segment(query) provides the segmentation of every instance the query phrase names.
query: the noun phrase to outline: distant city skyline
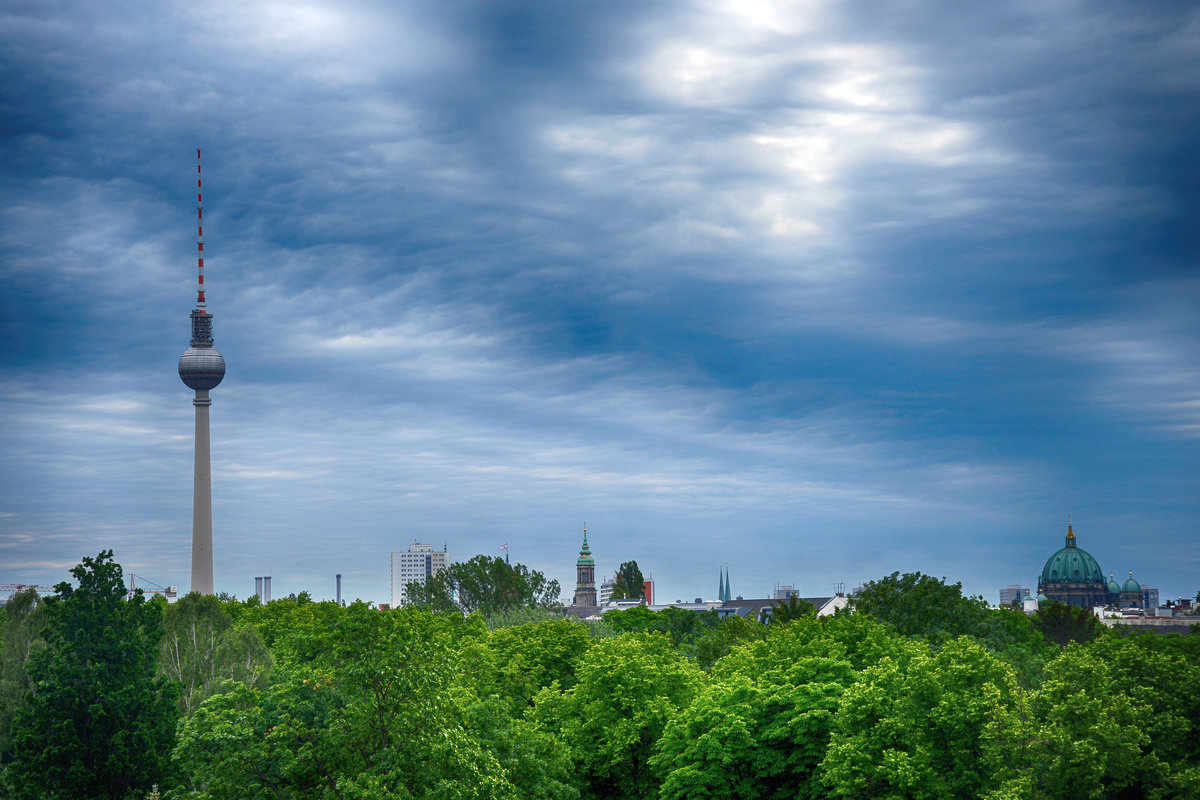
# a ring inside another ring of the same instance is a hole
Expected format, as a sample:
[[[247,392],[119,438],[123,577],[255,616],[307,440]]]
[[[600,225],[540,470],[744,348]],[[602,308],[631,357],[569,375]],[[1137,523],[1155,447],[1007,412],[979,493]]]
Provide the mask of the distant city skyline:
[[[728,563],[735,596],[786,584],[814,596],[897,572],[923,571],[991,599],[1006,585],[1032,586],[1073,516],[1076,535],[1106,573],[1131,571],[1167,599],[1200,588],[1200,172],[1200,11],[1185,4],[1117,6],[669,2],[573,4],[311,2],[286,13],[258,3],[65,3],[11,7],[0,30],[11,78],[2,88],[7,128],[0,165],[0,328],[6,345],[0,395],[0,581],[54,585],[83,557],[111,547],[128,572],[189,588],[194,418],[174,373],[194,296],[194,149],[204,153],[206,291],[231,368],[210,411],[214,590],[249,596],[256,576],[272,575],[275,598],[303,590],[331,598],[340,572],[345,599],[389,600],[388,555],[418,539],[462,559],[510,544],[511,558],[558,580],[569,602],[585,522],[600,576],[636,559],[665,600],[713,595],[717,565]]]

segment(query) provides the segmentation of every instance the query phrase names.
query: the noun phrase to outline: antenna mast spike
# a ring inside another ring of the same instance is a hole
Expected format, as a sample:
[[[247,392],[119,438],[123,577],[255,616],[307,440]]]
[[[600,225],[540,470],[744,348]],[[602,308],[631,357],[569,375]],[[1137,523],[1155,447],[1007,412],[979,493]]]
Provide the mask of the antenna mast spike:
[[[201,151],[198,147],[197,152],[197,261],[198,271],[197,308],[204,312],[206,308],[204,278],[204,258],[202,198]]]

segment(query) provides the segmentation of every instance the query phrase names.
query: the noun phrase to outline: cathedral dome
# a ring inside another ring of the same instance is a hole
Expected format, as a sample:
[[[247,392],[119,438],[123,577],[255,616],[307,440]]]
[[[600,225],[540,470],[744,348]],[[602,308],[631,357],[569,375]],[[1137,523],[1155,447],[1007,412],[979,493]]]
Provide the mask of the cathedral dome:
[[[1108,582],[1107,587],[1109,594],[1119,594],[1122,590],[1121,585],[1117,583],[1110,573],[1110,578]]]
[[[1065,547],[1053,554],[1046,562],[1041,575],[1041,586],[1070,583],[1096,583],[1106,585],[1100,566],[1092,555],[1077,546],[1073,532],[1069,526]]]
[[[1142,589],[1139,583],[1132,577],[1132,573],[1130,573],[1130,577],[1124,584],[1121,591],[1126,592],[1140,593]]]

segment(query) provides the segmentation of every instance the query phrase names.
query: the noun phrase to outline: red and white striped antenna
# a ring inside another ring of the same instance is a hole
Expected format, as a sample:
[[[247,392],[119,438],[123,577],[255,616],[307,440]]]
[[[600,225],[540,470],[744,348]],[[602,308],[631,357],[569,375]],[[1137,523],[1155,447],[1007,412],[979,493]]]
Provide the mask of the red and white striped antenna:
[[[201,150],[197,148],[197,231],[198,289],[197,308],[206,313],[204,277],[204,255],[202,199]]]

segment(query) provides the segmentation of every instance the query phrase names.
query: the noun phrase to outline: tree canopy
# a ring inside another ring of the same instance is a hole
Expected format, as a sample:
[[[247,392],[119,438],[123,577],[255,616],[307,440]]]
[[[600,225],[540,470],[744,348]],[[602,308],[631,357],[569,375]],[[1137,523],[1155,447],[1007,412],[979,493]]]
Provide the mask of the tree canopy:
[[[28,706],[27,698],[34,686],[28,671],[28,662],[34,653],[45,646],[43,631],[45,623],[45,603],[35,589],[30,588],[12,595],[2,607],[0,617],[0,763],[11,761],[11,727],[15,714]]]
[[[1072,641],[1088,642],[1100,634],[1101,623],[1089,609],[1072,606],[1059,602],[1050,601],[1041,604],[1038,611],[1033,615],[1033,625],[1044,636],[1047,641],[1063,649]]]
[[[767,620],[769,624],[784,624],[808,616],[814,616],[818,610],[813,604],[793,594],[787,600],[774,602],[770,615]]]
[[[961,583],[947,584],[942,580],[918,572],[901,574],[894,572],[888,576],[868,582],[850,597],[850,603],[856,611],[870,615],[892,625],[903,635],[920,636],[936,644],[961,635],[985,635],[992,617],[982,597],[963,597]]]
[[[381,800],[399,798],[450,800],[792,800],[963,798],[970,800],[1053,800],[1059,798],[1196,800],[1200,774],[1200,633],[1162,635],[1098,629],[1093,636],[1049,644],[1024,612],[981,608],[956,587],[918,574],[876,580],[857,611],[819,618],[798,603],[766,626],[754,619],[640,606],[586,623],[554,614],[550,603],[467,616],[452,593],[449,613],[315,602],[301,594],[265,604],[191,595],[174,604],[125,598],[119,569],[108,552],[77,567],[78,589],[65,584],[41,604],[32,596],[4,609],[0,647],[0,720],[12,719],[13,749],[0,760],[0,798],[143,798],[156,780],[164,800]],[[504,605],[464,582],[476,609]]]
[[[512,611],[521,608],[557,608],[560,604],[561,588],[556,580],[547,580],[543,574],[522,564],[510,564],[500,558],[477,554],[466,562],[457,562],[419,582],[409,583],[406,590],[409,605],[436,612],[457,611],[467,615],[476,611],[486,616]]]
[[[614,578],[612,599],[616,600],[625,599],[632,599],[639,600],[644,599],[644,577],[636,561],[632,560],[622,563]]]
[[[147,603],[140,592],[127,601],[121,566],[113,561],[112,550],[105,550],[95,558],[87,557],[71,571],[79,586],[60,582],[46,604],[45,646],[31,655],[27,668],[33,685],[26,707],[17,711],[12,726],[14,760],[6,775],[19,797],[71,800],[81,797],[123,799],[133,792],[145,792],[166,776],[177,716],[175,684],[155,675],[164,613],[157,603]]]

